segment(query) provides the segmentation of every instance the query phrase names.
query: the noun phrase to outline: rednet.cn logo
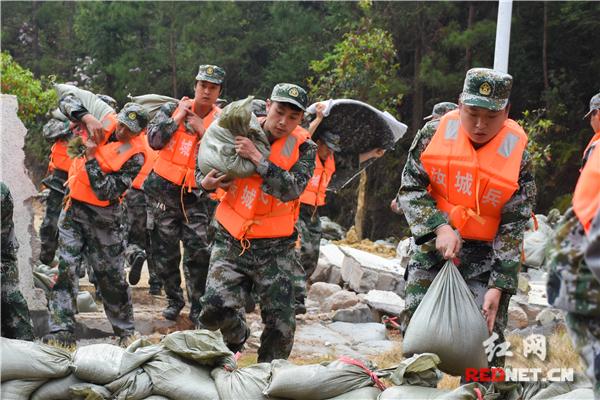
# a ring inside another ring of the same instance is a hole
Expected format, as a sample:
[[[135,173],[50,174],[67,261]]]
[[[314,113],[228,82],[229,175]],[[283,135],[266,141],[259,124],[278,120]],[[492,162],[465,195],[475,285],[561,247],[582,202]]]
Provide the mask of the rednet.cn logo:
[[[539,381],[546,382],[574,382],[574,372],[573,368],[555,368],[549,369],[544,375],[541,368],[499,368],[494,367],[490,368],[465,368],[465,382],[535,382]]]

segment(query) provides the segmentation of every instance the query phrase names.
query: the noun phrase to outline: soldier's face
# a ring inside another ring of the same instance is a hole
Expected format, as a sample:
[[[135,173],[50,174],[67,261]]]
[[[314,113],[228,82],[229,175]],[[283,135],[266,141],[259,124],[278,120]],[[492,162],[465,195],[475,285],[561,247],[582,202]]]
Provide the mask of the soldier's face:
[[[289,135],[298,125],[302,120],[304,113],[300,110],[296,110],[286,103],[274,102],[267,100],[267,114],[264,125],[264,128],[272,134],[276,138],[280,138]]]
[[[196,81],[195,90],[195,101],[202,106],[211,106],[216,103],[221,91],[221,85],[206,81]]]
[[[133,137],[137,136],[137,134],[132,132],[127,126],[119,122],[115,130],[115,134],[118,141],[125,143],[130,141]]]
[[[595,133],[600,131],[600,110],[595,110],[594,112],[593,110],[590,120],[590,124]]]
[[[317,153],[319,157],[322,161],[325,161],[333,151],[323,142],[321,140],[317,140],[318,147],[317,148]]]
[[[494,111],[484,108],[459,104],[459,112],[461,124],[466,131],[472,142],[478,144],[484,144],[488,142],[498,134],[507,118],[508,118],[509,106],[502,110],[498,111]]]

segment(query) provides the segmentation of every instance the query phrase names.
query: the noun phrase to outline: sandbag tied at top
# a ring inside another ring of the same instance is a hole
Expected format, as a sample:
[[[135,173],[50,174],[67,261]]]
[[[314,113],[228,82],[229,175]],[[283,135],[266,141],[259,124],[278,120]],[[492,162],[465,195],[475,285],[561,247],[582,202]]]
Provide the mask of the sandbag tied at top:
[[[256,168],[252,161],[239,156],[235,150],[235,136],[247,136],[256,146],[258,151],[267,159],[270,152],[270,145],[266,134],[262,129],[257,118],[252,112],[252,95],[245,99],[233,102],[224,108],[219,118],[212,123],[206,131],[201,140],[198,155],[198,167],[204,176],[213,169],[217,170],[231,178],[238,178],[249,177],[255,173]]]
[[[203,329],[192,331],[178,331],[167,335],[161,342],[162,346],[181,357],[191,360],[199,364],[210,366],[220,366],[227,365],[233,368],[235,367],[235,361],[233,357],[233,353],[227,348],[220,331],[212,331]]]
[[[230,370],[220,367],[211,371],[211,375],[215,382],[220,399],[268,400],[272,400],[276,398],[268,397],[262,394],[270,379],[272,368],[271,363],[259,363],[247,367]]]
[[[403,347],[404,355],[408,357],[419,353],[433,353],[439,356],[441,362],[438,368],[442,371],[452,375],[463,376],[466,368],[486,368],[488,364],[483,343],[489,336],[486,322],[469,288],[457,268],[452,261],[448,261],[437,275],[422,300],[411,319],[404,336]]]
[[[10,339],[2,337],[0,340],[0,353],[2,357],[0,371],[2,382],[17,379],[49,379],[60,378],[70,374],[73,367],[70,353],[64,350],[54,347],[22,340]]]

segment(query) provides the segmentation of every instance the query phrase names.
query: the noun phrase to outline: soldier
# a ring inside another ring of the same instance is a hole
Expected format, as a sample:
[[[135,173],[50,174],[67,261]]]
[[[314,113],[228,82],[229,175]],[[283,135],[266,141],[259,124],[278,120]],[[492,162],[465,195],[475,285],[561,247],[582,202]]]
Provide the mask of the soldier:
[[[243,311],[249,287],[253,286],[260,299],[261,316],[265,326],[258,351],[258,362],[269,362],[276,358],[286,359],[291,352],[295,328],[293,274],[299,264],[294,246],[297,236],[294,226],[300,197],[313,173],[317,147],[308,137],[308,132],[299,126],[307,103],[307,95],[303,88],[293,84],[282,83],[275,86],[267,103],[267,117],[261,120],[261,124],[271,143],[271,153],[268,159],[263,158],[251,141],[244,137],[236,137],[236,150],[239,155],[250,160],[256,165],[257,173],[249,178],[240,178],[225,184],[223,176],[217,177],[215,169],[205,176],[199,175],[197,180],[205,190],[211,191],[219,187],[228,189],[216,210],[215,219],[218,223],[210,261],[210,268],[205,293],[201,300],[202,307],[199,321],[210,330],[220,329],[229,348],[233,351],[241,350],[250,333]]]
[[[100,122],[86,110],[77,97],[69,95],[62,98],[60,103],[61,111],[72,120],[82,122],[89,132],[86,144],[85,156],[74,159],[69,173],[68,188],[68,201],[59,219],[59,275],[49,297],[49,333],[44,340],[54,340],[67,344],[73,344],[74,316],[76,309],[77,280],[74,273],[84,257],[92,268],[101,292],[105,311],[116,335],[125,344],[134,333],[133,311],[131,299],[131,291],[125,279],[124,267],[124,233],[122,229],[123,211],[120,200],[144,164],[143,144],[138,136],[148,123],[148,115],[142,106],[131,103],[126,104],[118,115],[110,113]]]
[[[503,343],[510,296],[516,292],[522,237],[533,207],[536,192],[530,157],[526,150],[527,136],[519,125],[508,117],[512,76],[486,68],[474,68],[467,72],[462,93],[459,99],[459,108],[446,114],[439,122],[426,124],[417,134],[410,149],[402,177],[402,183],[396,199],[408,222],[417,246],[407,268],[405,325],[412,315],[446,260],[454,260],[482,310],[489,330],[497,333]],[[503,358],[492,359],[492,365],[503,365]]]
[[[583,360],[586,374],[593,383],[594,395],[596,399],[600,399],[600,241],[599,237],[600,223],[600,139],[597,139],[589,145],[584,157],[582,170],[575,189],[572,207],[565,214],[557,226],[555,234],[547,249],[547,265],[548,269],[547,296],[550,304],[565,311],[565,321],[575,349]],[[600,111],[596,109],[591,111],[594,119]]]
[[[13,202],[12,197],[8,188],[3,182],[0,182],[1,210],[1,266],[1,336],[16,339],[33,341],[34,337],[32,325],[28,306],[26,301],[19,289],[19,273],[17,263],[17,251],[19,246],[14,233],[13,212]]]
[[[210,256],[210,241],[208,229],[214,210],[214,203],[207,194],[197,188],[195,180],[196,161],[199,143],[205,131],[221,110],[215,105],[222,88],[226,73],[222,68],[212,65],[200,65],[195,84],[195,95],[194,99],[182,98],[179,104],[169,103],[162,106],[148,127],[148,140],[151,147],[159,152],[152,171],[145,182],[143,188],[148,198],[148,225],[150,232],[154,260],[168,300],[168,306],[162,313],[166,319],[175,320],[184,306],[184,301],[179,270],[181,258],[179,242],[183,241],[183,266],[188,296],[191,306],[189,317],[196,324],[201,307],[199,301],[204,291]]]
[[[590,104],[588,113],[583,117],[585,118],[590,117],[590,125],[594,132],[594,136],[590,140],[587,145],[584,151],[584,158],[586,153],[589,149],[592,144],[593,143],[600,139],[600,92],[590,99]]]

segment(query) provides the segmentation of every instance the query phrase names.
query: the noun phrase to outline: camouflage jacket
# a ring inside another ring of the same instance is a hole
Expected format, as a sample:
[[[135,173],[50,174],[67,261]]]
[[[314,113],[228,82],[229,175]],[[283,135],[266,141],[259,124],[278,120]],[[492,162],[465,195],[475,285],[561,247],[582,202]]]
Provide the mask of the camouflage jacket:
[[[2,264],[12,261],[13,263],[17,258],[18,243],[14,234],[13,211],[13,200],[9,188],[2,182],[0,182],[0,190],[1,202],[0,206],[1,218],[1,260]]]
[[[124,163],[119,171],[106,174],[102,171],[98,162],[96,159],[87,160],[85,165],[89,178],[91,186],[98,199],[107,201],[116,202],[130,186],[144,164],[144,157],[143,153],[137,153]],[[62,98],[59,105],[61,111],[71,120],[79,121],[88,112],[79,99],[71,94]],[[108,142],[117,141],[114,132],[109,138]]]
[[[591,271],[593,271],[595,276],[597,280],[600,280],[600,209],[598,213],[592,223],[588,237],[588,245],[585,254],[585,260]]]
[[[465,279],[488,276],[483,274],[489,273],[488,286],[498,288],[513,294],[516,290],[523,235],[534,206],[536,191],[530,155],[525,151],[522,158],[518,182],[519,188],[503,207],[500,226],[493,243],[469,240],[465,240],[458,256],[460,263],[459,269]],[[402,181],[396,200],[402,209],[414,236],[417,249],[411,260],[410,266],[426,269],[443,265],[443,258],[435,248],[435,228],[448,222],[447,216],[436,207],[436,202],[428,192],[429,178],[420,161],[420,156],[430,142],[439,124],[437,120],[428,122],[416,135],[409,152],[402,176]]]
[[[45,124],[42,131],[44,138],[50,142],[54,142],[60,139],[69,140],[72,135],[70,128],[70,121],[62,121],[56,118],[52,118]]]

